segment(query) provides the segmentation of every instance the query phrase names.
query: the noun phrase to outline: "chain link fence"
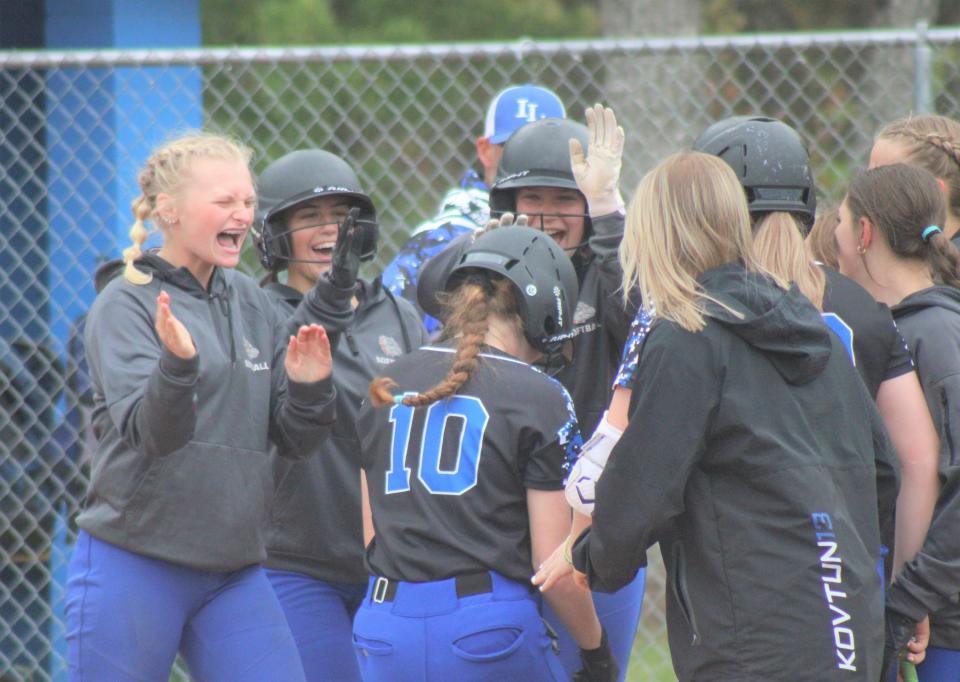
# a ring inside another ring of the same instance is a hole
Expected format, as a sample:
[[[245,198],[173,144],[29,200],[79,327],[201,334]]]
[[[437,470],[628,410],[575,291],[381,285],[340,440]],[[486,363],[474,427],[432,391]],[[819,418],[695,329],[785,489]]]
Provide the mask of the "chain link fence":
[[[933,111],[960,119],[960,29],[927,30],[922,26],[913,31],[777,35],[693,39],[327,48],[102,52],[0,52],[0,538],[0,681],[64,679],[63,592],[73,530],[70,523],[81,502],[91,438],[89,426],[90,391],[78,342],[84,312],[94,297],[93,270],[125,247],[137,169],[152,146],[177,131],[202,125],[230,133],[254,147],[256,171],[284,152],[301,147],[323,147],[352,161],[378,207],[383,237],[378,266],[385,265],[413,227],[433,213],[446,188],[475,162],[474,139],[481,134],[483,112],[492,95],[509,84],[533,82],[555,89],[574,116],[596,100],[613,105],[628,134],[623,186],[626,195],[659,157],[686,146],[709,122],[733,114],[761,113],[782,118],[800,130],[811,148],[822,200],[839,200],[852,170],[865,164],[872,136],[881,123],[913,111]],[[630,671],[632,680],[673,680],[664,631],[662,567],[651,566],[643,618]],[[256,261],[247,254],[246,265],[253,273]]]

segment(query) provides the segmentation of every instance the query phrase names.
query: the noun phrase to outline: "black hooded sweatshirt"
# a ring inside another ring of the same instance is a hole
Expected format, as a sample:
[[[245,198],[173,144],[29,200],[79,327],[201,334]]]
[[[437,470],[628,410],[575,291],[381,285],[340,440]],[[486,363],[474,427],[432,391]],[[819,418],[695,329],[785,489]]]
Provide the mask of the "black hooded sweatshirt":
[[[427,339],[419,313],[408,300],[391,295],[378,278],[372,281],[359,280],[356,293],[359,303],[348,324],[341,329],[336,320],[318,317],[315,321],[334,331],[334,357],[337,419],[329,439],[317,442],[312,455],[300,461],[275,456],[273,466],[275,491],[265,565],[271,568],[302,573],[324,581],[349,584],[365,584],[368,578],[364,563],[361,516],[359,437],[356,428],[356,418],[373,378],[387,373],[394,360],[418,348]],[[264,288],[285,314],[291,314],[303,299],[300,292],[284,284],[272,283]]]
[[[931,645],[960,650],[960,510],[960,291],[950,286],[935,286],[912,294],[892,308],[893,315],[911,351],[940,442],[939,474],[942,487],[932,522],[923,546],[915,558],[904,566],[887,595],[887,607],[916,621],[931,613]]]
[[[743,314],[742,320],[716,304],[706,303],[705,328],[696,334],[662,318],[655,322],[642,348],[628,425],[598,482],[593,524],[574,546],[574,561],[595,590],[614,591],[628,583],[646,560],[646,549],[659,541],[667,572],[667,625],[675,672],[681,681],[878,680],[883,643],[878,496],[885,515],[891,512],[897,494],[888,440],[874,405],[838,338],[827,330],[815,308],[793,288],[787,293],[768,279],[733,263],[706,272],[698,281],[707,294]]]

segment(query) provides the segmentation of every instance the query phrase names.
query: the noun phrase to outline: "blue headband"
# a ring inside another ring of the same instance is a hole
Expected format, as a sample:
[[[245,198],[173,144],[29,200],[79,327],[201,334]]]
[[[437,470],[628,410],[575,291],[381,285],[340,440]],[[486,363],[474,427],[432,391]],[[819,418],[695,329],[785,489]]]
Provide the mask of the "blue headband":
[[[935,225],[931,225],[923,229],[921,236],[923,242],[928,242],[931,236],[937,233],[942,233],[941,228]]]

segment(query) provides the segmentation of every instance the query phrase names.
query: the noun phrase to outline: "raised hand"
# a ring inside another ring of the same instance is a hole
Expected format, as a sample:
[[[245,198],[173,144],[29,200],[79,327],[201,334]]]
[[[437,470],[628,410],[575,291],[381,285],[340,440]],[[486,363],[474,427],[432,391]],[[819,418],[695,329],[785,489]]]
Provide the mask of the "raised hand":
[[[170,297],[166,291],[162,291],[157,298],[156,320],[155,328],[162,344],[175,355],[185,360],[193,358],[197,352],[191,336],[185,327],[173,314],[170,307]]]
[[[289,379],[301,383],[309,383],[328,378],[331,374],[332,368],[332,358],[329,340],[323,327],[317,324],[300,326],[296,336],[291,335],[288,345],[284,366]]]
[[[578,139],[570,139],[571,167],[579,189],[586,198],[590,215],[595,217],[623,210],[624,204],[618,187],[622,161],[625,135],[622,127],[618,126],[615,114],[612,109],[597,104],[585,111],[586,120],[589,133],[589,147],[586,153]]]
[[[359,213],[359,208],[353,206],[339,226],[337,240],[333,249],[331,270],[329,275],[331,283],[342,289],[352,289],[356,283],[360,266],[363,243],[357,224]]]

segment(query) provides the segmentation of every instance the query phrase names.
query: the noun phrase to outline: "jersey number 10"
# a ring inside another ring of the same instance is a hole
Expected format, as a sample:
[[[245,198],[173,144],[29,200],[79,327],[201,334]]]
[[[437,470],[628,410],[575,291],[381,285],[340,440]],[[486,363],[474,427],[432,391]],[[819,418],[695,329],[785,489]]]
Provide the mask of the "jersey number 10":
[[[419,446],[418,479],[430,493],[442,495],[461,495],[476,485],[483,438],[489,416],[482,402],[477,397],[457,395],[428,406]],[[398,403],[391,409],[389,419],[393,426],[390,469],[386,472],[385,487],[386,495],[409,491],[411,470],[404,465],[410,446],[411,428],[416,408]],[[444,439],[444,432],[451,417],[463,421],[453,470],[441,470],[440,466]]]

